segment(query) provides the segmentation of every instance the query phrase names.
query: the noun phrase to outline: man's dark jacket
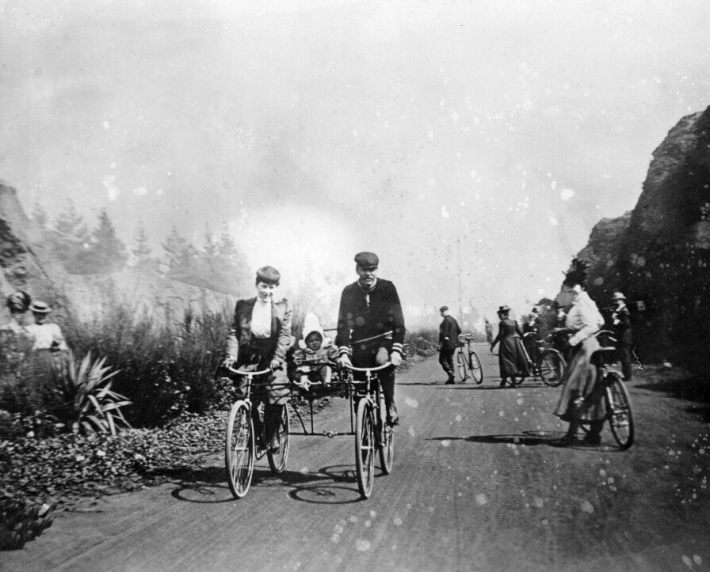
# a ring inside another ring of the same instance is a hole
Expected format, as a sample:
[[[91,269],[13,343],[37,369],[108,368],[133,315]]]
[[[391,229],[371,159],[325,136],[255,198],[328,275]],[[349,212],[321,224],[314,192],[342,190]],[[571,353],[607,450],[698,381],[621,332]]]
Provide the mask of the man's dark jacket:
[[[338,328],[336,340],[340,353],[350,353],[349,348],[353,342],[382,335],[389,331],[393,332],[387,338],[383,336],[377,339],[382,341],[392,339],[391,349],[402,354],[405,331],[403,314],[397,290],[392,282],[378,278],[373,289],[368,291],[363,290],[358,282],[346,286],[342,292],[338,317]]]
[[[461,333],[461,330],[457,321],[452,316],[448,315],[443,318],[439,328],[439,342],[442,349],[447,350],[455,349],[458,343],[458,337]]]

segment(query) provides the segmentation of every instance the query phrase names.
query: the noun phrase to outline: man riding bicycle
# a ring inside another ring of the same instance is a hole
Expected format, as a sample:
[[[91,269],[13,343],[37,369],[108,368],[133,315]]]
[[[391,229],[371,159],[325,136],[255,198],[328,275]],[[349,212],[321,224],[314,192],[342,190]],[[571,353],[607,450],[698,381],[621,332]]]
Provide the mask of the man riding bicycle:
[[[376,277],[379,261],[377,255],[370,252],[360,252],[354,258],[358,280],[343,289],[340,302],[336,343],[339,353],[339,363],[344,366],[371,367],[384,364],[389,360],[396,367],[401,363],[405,330],[403,314],[397,291],[393,283]],[[388,423],[398,425],[399,419],[394,401],[395,372],[393,368],[388,368],[380,373],[379,377],[385,401]]]

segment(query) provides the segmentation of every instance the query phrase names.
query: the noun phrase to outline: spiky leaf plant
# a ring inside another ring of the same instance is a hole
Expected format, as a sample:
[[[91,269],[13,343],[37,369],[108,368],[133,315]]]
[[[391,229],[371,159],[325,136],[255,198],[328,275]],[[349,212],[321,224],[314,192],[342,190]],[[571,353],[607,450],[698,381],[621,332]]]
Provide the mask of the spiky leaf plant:
[[[106,357],[94,359],[90,352],[79,362],[70,355],[65,374],[58,377],[58,389],[62,403],[58,412],[60,417],[64,418],[73,431],[87,434],[98,433],[108,433],[115,435],[119,427],[130,427],[120,408],[132,404],[129,400],[111,389],[112,379],[119,371],[105,365]]]

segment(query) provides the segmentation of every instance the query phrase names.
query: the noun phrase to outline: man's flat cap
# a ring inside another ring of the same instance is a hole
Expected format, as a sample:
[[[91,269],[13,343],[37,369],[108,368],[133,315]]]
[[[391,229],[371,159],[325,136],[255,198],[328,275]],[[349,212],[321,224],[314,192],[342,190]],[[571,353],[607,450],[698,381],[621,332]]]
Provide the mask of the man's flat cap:
[[[443,312],[449,310],[449,307],[446,305],[442,306],[439,310],[441,312]]]
[[[355,255],[354,260],[359,267],[364,268],[375,268],[379,265],[379,260],[378,256],[374,253],[370,252],[360,252]]]
[[[274,268],[270,266],[265,266],[257,270],[256,279],[257,282],[263,282],[269,284],[278,285],[280,280],[280,275],[279,271]]]

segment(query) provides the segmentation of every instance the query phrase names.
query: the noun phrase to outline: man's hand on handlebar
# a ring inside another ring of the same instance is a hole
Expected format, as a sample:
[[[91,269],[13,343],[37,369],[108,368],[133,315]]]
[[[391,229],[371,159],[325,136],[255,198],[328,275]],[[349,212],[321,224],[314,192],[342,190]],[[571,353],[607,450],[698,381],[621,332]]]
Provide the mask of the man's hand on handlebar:
[[[390,360],[392,364],[394,367],[398,367],[402,362],[402,356],[399,352],[395,351],[393,351],[390,356]]]
[[[236,359],[234,357],[228,356],[224,359],[224,360],[222,364],[223,367],[227,369],[233,368],[235,363],[236,363]]]
[[[282,368],[282,364],[280,360],[276,359],[274,359],[270,361],[270,366],[269,366],[272,371],[274,371],[278,370]]]

